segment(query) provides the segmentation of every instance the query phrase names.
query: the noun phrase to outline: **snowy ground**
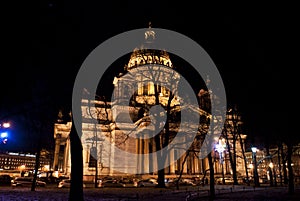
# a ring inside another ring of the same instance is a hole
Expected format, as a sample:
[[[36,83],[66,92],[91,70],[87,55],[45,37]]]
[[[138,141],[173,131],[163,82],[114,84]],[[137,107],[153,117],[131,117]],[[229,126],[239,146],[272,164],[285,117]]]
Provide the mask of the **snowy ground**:
[[[153,201],[185,201],[208,200],[208,187],[200,187],[194,188],[188,187],[190,188],[183,188],[179,190],[171,189],[141,188],[113,188],[107,189],[85,188],[84,193],[85,201]],[[216,187],[216,201],[258,201],[300,201],[300,188],[296,188],[296,193],[292,196],[287,195],[287,187],[275,187],[277,188],[263,187],[254,189],[253,187],[244,186],[224,186],[220,185]],[[55,187],[37,188],[36,191],[30,191],[30,188],[14,188],[7,186],[9,187],[0,187],[0,201],[68,201],[69,189],[59,189]]]

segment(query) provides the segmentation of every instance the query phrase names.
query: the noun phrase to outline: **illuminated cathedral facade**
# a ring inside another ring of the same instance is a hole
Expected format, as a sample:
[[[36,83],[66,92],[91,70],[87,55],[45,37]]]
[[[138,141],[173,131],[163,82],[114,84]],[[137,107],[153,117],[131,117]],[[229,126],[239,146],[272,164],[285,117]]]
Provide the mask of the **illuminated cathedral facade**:
[[[155,140],[150,137],[155,129],[151,124],[151,116],[152,108],[159,103],[162,108],[171,107],[170,111],[175,117],[180,111],[181,99],[176,89],[181,77],[175,70],[169,55],[166,51],[149,49],[147,45],[155,41],[155,33],[150,27],[145,33],[145,43],[139,48],[134,49],[127,64],[124,67],[125,73],[120,74],[114,78],[113,82],[114,88],[112,100],[107,101],[103,99],[91,100],[87,98],[87,94],[83,94],[82,105],[82,135],[81,140],[83,148],[83,170],[84,180],[94,180],[96,173],[99,177],[108,175],[113,176],[123,176],[137,174],[145,176],[149,175],[154,176],[157,174],[157,160],[152,153],[156,152]],[[71,122],[65,123],[56,122],[54,131],[55,145],[54,161],[52,169],[66,175],[70,175],[71,170],[70,151],[70,142],[69,135],[71,127]],[[185,155],[178,156],[179,153],[172,151],[166,159],[170,164],[165,170],[166,177],[178,175],[181,171],[184,175],[194,176],[204,174],[209,168],[207,158],[201,159],[193,153],[188,153],[187,158]],[[215,157],[215,173],[220,175],[222,170],[226,174],[232,173],[227,153],[224,154],[224,163],[219,163],[219,156],[216,150],[212,152]],[[176,135],[178,124],[176,119],[169,124],[169,131],[170,135]],[[244,175],[245,166],[242,161],[238,161],[238,167],[237,171]],[[162,109],[158,114],[163,122],[165,113]],[[198,109],[200,115],[208,115],[205,111]],[[216,141],[224,145],[224,140]],[[133,154],[124,154],[125,152]],[[236,147],[240,147],[239,143]]]

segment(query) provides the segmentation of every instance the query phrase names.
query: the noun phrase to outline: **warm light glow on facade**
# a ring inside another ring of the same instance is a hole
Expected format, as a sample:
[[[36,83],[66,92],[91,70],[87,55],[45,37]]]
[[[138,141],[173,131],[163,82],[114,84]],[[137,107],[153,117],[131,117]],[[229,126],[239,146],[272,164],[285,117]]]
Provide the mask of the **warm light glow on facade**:
[[[27,167],[25,165],[21,165],[19,168],[21,170],[23,170]]]
[[[250,165],[249,163],[249,168],[252,169],[254,168],[252,167],[254,167],[252,163]]]
[[[270,169],[271,168],[275,167],[274,166],[272,162],[269,164]]]
[[[45,171],[49,171],[50,169],[50,165],[44,165],[43,170]]]
[[[216,151],[219,153],[221,153],[225,151],[225,149],[226,145],[222,143],[224,142],[221,140],[220,139],[218,144],[216,144],[215,148],[216,146]]]

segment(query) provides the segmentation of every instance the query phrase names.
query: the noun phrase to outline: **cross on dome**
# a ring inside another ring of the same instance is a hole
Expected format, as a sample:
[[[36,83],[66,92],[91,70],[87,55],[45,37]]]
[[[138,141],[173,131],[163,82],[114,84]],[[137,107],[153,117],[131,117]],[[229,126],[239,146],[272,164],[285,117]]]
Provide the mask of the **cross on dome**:
[[[156,34],[152,29],[152,24],[150,20],[149,25],[149,27],[147,31],[145,33],[145,40],[154,40],[155,38],[155,34]]]

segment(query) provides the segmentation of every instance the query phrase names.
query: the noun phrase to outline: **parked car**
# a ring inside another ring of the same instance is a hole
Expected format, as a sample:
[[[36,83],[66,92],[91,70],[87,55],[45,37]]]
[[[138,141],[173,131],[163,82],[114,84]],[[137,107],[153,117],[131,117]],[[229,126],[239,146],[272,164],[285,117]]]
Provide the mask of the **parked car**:
[[[225,180],[225,184],[233,184],[234,182],[233,178],[229,177],[225,177],[224,180]],[[215,182],[217,183],[215,184],[223,184],[223,179],[221,176],[220,178],[216,178]]]
[[[181,182],[180,181],[180,185],[191,186],[196,186],[196,183],[194,183],[194,179],[188,178],[183,178]]]
[[[11,185],[11,181],[13,178],[9,175],[0,175],[0,185]]]
[[[154,187],[158,185],[158,183],[156,179],[146,179],[138,181],[138,185],[136,186],[141,187]]]
[[[169,179],[165,180],[165,186],[168,187],[175,187],[177,185],[176,180],[172,179]]]
[[[194,177],[193,179],[193,183],[197,186],[203,186],[209,184],[209,180],[208,177],[204,176],[205,177]]]
[[[33,181],[33,177],[17,177],[11,181],[11,186],[15,187],[20,186],[27,186],[27,187],[31,186]],[[41,180],[36,180],[36,186],[40,187],[44,187],[46,186],[46,182],[40,181]]]
[[[165,182],[166,187],[173,187],[177,185],[177,181],[179,185],[182,186],[196,186],[196,183],[194,183],[194,180],[189,178],[181,178],[178,182],[178,178],[173,178],[175,179],[170,179]]]
[[[126,185],[118,180],[114,180],[116,179],[112,180],[107,180],[103,181],[98,184],[98,187],[125,187]]]
[[[62,179],[58,184],[58,186],[56,187],[61,188],[70,188],[71,184],[71,179]],[[85,189],[86,186],[83,182],[83,186]]]
[[[125,185],[125,187],[137,187],[138,185],[139,178],[138,180],[137,178],[129,179],[126,178],[119,181]]]

